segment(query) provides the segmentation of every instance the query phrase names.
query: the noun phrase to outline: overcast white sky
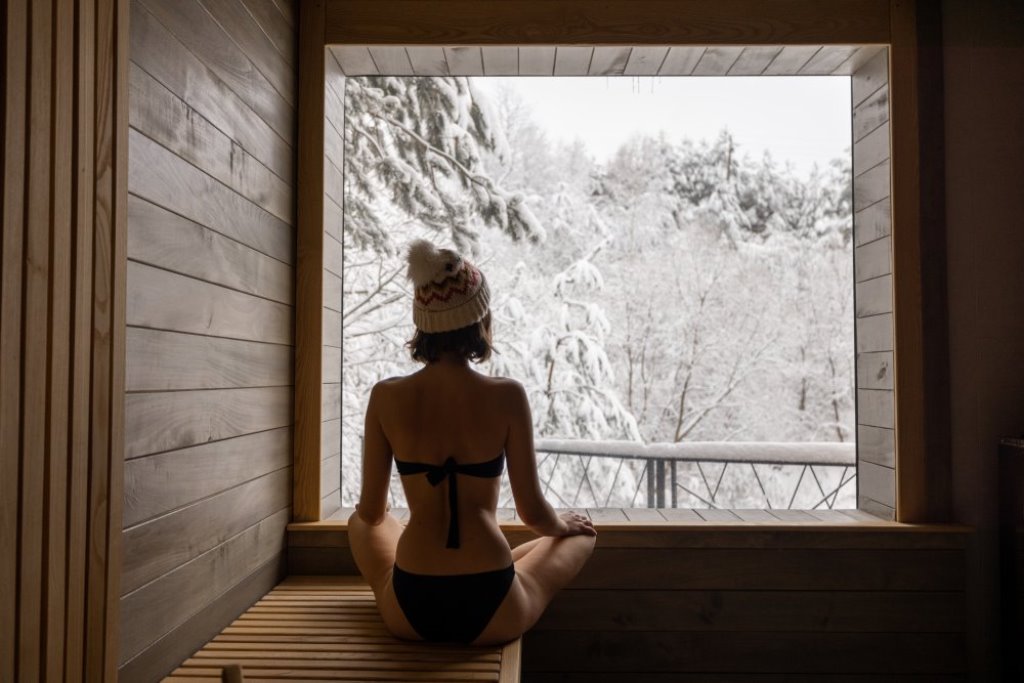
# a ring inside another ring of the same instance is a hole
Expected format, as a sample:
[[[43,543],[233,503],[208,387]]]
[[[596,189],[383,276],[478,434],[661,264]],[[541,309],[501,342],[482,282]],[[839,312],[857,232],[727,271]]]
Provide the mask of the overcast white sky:
[[[742,153],[757,159],[768,149],[780,166],[789,160],[801,176],[809,172],[814,161],[823,169],[831,159],[849,153],[851,130],[849,77],[793,77],[527,77],[474,79],[488,90],[505,84],[519,91],[532,108],[538,123],[554,138],[569,141],[579,136],[598,160],[606,160],[622,142],[638,132],[654,134],[663,129],[671,138],[714,139],[723,127],[729,127]]]

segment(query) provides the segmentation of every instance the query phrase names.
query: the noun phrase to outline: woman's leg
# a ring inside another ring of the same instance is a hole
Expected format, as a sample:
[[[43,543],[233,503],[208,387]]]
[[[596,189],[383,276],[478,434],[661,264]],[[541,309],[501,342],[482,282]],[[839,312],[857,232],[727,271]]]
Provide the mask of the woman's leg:
[[[531,550],[542,540],[542,537],[522,543],[511,550],[513,562],[516,562],[526,555]]]
[[[379,610],[387,628],[395,635],[402,638],[418,639],[396,600],[392,584],[392,577],[398,541],[404,528],[398,520],[387,512],[383,521],[377,525],[371,525],[362,520],[357,513],[353,513],[348,521],[348,535],[350,548],[358,568],[373,590]]]
[[[515,561],[516,576],[507,596],[488,625],[475,642],[479,644],[500,643],[509,641],[519,636],[535,624],[556,593],[567,585],[580,571],[593,552],[596,538],[592,536],[579,535],[566,537],[543,537],[517,547],[513,552],[528,545],[521,557]]]

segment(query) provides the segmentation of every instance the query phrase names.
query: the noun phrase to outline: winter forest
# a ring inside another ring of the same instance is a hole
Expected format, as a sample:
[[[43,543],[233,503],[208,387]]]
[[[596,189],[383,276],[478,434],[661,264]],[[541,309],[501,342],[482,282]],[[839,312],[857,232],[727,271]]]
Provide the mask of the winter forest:
[[[849,154],[803,175],[766,154],[752,159],[725,126],[710,140],[659,134],[633,136],[605,160],[597,160],[584,143],[555,140],[514,88],[483,88],[475,78],[368,77],[347,79],[344,142],[344,228],[342,404],[342,504],[351,506],[358,500],[364,410],[372,385],[382,378],[417,371],[404,344],[412,335],[410,286],[405,277],[405,247],[417,236],[457,249],[480,267],[490,282],[496,355],[477,370],[520,380],[529,394],[537,438],[654,444],[745,442],[854,442],[851,180]],[[853,468],[679,462],[679,507],[855,507]],[[549,500],[557,507],[645,506],[645,461],[586,455],[547,455],[538,449],[539,472]],[[397,474],[393,472],[393,506],[404,502]],[[500,505],[512,505],[506,482]]]

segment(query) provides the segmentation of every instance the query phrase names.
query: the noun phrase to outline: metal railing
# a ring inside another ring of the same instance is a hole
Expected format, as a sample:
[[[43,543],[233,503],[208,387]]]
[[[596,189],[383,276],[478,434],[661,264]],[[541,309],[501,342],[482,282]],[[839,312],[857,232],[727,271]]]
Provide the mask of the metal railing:
[[[642,444],[638,442],[538,439],[535,445],[545,494],[552,496],[557,504],[572,507],[581,505],[581,496],[587,494],[595,507],[635,507],[641,491],[646,490],[645,503],[650,508],[679,507],[680,494],[686,494],[708,508],[743,507],[730,501],[721,502],[722,484],[729,468],[749,468],[757,490],[763,497],[760,507],[771,509],[792,509],[802,489],[805,494],[799,507],[804,509],[833,508],[841,493],[852,493],[850,485],[856,478],[856,446],[851,443],[702,442]],[[591,476],[594,463],[617,463],[607,488]],[[624,493],[619,486],[618,501],[612,499],[628,462],[629,480]],[[505,479],[502,497],[506,506],[513,502]],[[767,472],[758,472],[757,465],[770,466]],[[784,481],[795,479],[788,493]],[[629,503],[623,505],[623,492]],[[775,495],[775,502],[769,492],[769,487]],[[722,465],[716,473],[714,465]]]
[[[855,507],[856,447],[854,443],[822,442],[697,442],[644,444],[636,442],[541,438],[534,442],[543,492],[559,507],[637,507],[638,499],[641,506],[652,508],[680,507],[681,493],[691,498],[683,507],[790,509],[830,509]],[[748,466],[751,476],[743,485],[761,494],[760,502],[724,500],[722,486],[728,471],[740,476]],[[403,507],[405,503],[397,473],[393,470],[389,499],[393,507]],[[514,506],[507,471],[502,477],[499,507]],[[848,496],[848,500],[840,501],[840,495]],[[759,472],[757,466],[768,469]]]

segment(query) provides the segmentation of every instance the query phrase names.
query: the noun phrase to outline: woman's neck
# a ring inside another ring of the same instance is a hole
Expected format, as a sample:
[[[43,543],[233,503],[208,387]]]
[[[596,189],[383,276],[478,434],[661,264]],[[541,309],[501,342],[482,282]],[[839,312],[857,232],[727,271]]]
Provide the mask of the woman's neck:
[[[469,369],[469,361],[464,357],[451,353],[443,353],[436,361],[429,363],[427,367],[448,368]]]

